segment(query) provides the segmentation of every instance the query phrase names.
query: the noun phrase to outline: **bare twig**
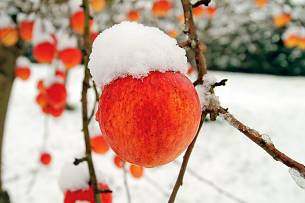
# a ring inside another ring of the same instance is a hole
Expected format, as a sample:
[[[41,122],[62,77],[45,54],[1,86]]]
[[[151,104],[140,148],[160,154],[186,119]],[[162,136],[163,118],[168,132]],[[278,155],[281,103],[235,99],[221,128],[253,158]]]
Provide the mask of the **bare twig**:
[[[263,149],[270,155],[272,156],[274,160],[282,162],[282,163],[291,168],[293,168],[299,171],[300,173],[305,175],[305,166],[289,157],[285,154],[278,150],[274,145],[274,144],[264,139],[263,135],[262,135],[255,130],[250,128],[238,120],[231,114],[229,113],[227,109],[220,107],[219,112],[220,110],[220,115],[234,127],[244,134],[245,135],[255,143]]]
[[[201,118],[198,130],[195,137],[187,149],[183,157],[183,161],[174,187],[170,196],[168,203],[174,203],[175,201],[176,196],[180,187],[181,185],[182,187],[184,175],[186,170],[189,159],[193,149],[201,128],[204,122],[205,118],[207,114],[206,112],[202,112]]]
[[[192,5],[193,8],[198,7],[201,5],[203,5],[208,6],[211,1],[212,0],[200,0],[198,1]]]
[[[185,27],[184,31],[186,32],[188,36],[188,40],[190,41],[191,47],[195,54],[195,59],[196,65],[198,72],[198,76],[197,80],[201,81],[203,77],[207,72],[206,61],[204,56],[203,55],[203,51],[204,47],[202,43],[198,40],[197,30],[196,26],[194,22],[192,11],[192,5],[190,1],[191,0],[181,0],[183,8],[184,14],[185,23]]]
[[[90,123],[92,119],[94,116],[94,115],[98,101],[99,101],[99,94],[97,89],[96,84],[94,80],[92,80],[93,86],[92,84],[95,94],[95,99],[91,113],[89,117],[89,123]]]
[[[179,41],[178,46],[182,48],[189,47],[191,44],[189,40],[185,40],[187,41],[180,42]]]
[[[124,163],[123,168],[123,172],[124,184],[127,198],[127,202],[130,203],[131,203],[131,196],[129,187],[127,174],[126,163]]]
[[[82,3],[83,3],[84,15],[85,19],[84,20],[85,24],[84,25],[84,33],[83,38],[84,42],[84,46],[86,50],[83,56],[84,60],[84,77],[82,85],[82,95],[81,99],[82,105],[82,121],[84,137],[86,150],[86,160],[88,164],[88,168],[90,176],[90,182],[92,186],[94,193],[94,199],[96,203],[100,203],[101,201],[99,191],[98,184],[94,167],[91,153],[91,149],[89,131],[88,126],[89,124],[88,115],[87,94],[89,86],[90,73],[88,67],[89,56],[89,52],[91,48],[90,38],[89,21],[90,18],[89,13],[89,5],[88,0],[83,0]]]

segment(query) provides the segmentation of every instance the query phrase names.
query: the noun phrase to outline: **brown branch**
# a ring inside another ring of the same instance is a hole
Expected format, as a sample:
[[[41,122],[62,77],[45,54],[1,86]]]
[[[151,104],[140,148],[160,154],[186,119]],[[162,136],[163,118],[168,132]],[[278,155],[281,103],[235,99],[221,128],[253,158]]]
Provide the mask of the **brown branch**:
[[[197,80],[192,84],[195,86],[202,83],[203,77],[207,72],[206,60],[203,54],[203,49],[204,47],[202,43],[198,40],[197,29],[194,21],[192,12],[193,6],[189,0],[181,0],[182,6],[183,6],[184,16],[185,28],[184,32],[188,35],[188,40],[190,43],[190,48],[194,51],[196,67],[198,71]],[[200,124],[195,137],[192,142],[188,147],[184,155],[182,164],[176,182],[169,199],[168,203],[174,203],[177,194],[180,187],[183,183],[183,180],[187,165],[193,149],[201,128],[205,119],[207,115],[207,111],[203,111],[201,117]]]
[[[180,187],[183,183],[183,180],[184,176],[187,166],[189,160],[193,149],[201,128],[204,122],[205,118],[207,114],[206,112],[202,112],[201,118],[198,130],[195,136],[195,137],[187,149],[183,157],[183,161],[174,187],[170,196],[168,203],[174,203],[175,201],[176,196]]]
[[[270,155],[272,156],[274,160],[282,162],[285,165],[291,168],[298,170],[301,174],[305,175],[305,166],[289,157],[285,154],[280,151],[275,147],[273,143],[271,143],[264,139],[263,135],[262,135],[255,130],[250,128],[238,120],[224,108],[220,107],[219,111],[221,116],[229,123],[245,135],[255,143],[263,149]]]
[[[89,117],[89,123],[90,123],[92,119],[94,116],[94,115],[98,101],[99,101],[99,94],[97,89],[96,84],[94,80],[92,80],[94,92],[95,92],[95,99],[91,113]]]
[[[206,60],[203,54],[204,47],[202,43],[200,42],[198,38],[196,25],[195,25],[192,12],[192,5],[190,1],[191,0],[181,0],[183,7],[185,23],[185,30],[183,30],[187,33],[188,37],[189,42],[190,40],[192,50],[194,51],[195,57],[196,66],[198,71],[198,80],[201,81],[203,77],[207,72]]]
[[[211,1],[212,0],[200,0],[198,1],[192,5],[193,8],[200,7],[198,6],[203,5],[208,6]]]
[[[189,40],[185,40],[187,41],[180,42],[179,41],[178,46],[182,48],[189,47],[191,44]]]
[[[87,51],[85,52],[83,56],[84,62],[84,77],[82,87],[82,95],[81,99],[82,105],[82,121],[84,137],[86,150],[86,160],[88,164],[88,168],[90,176],[90,182],[92,186],[94,193],[94,199],[96,203],[101,203],[99,191],[98,184],[94,167],[92,158],[90,140],[88,125],[89,125],[88,114],[87,93],[90,86],[89,81],[90,77],[90,73],[88,68],[89,56],[89,50],[91,49],[89,23],[89,5],[88,0],[84,0],[82,1],[83,5],[85,19],[84,32],[83,38],[84,46]]]

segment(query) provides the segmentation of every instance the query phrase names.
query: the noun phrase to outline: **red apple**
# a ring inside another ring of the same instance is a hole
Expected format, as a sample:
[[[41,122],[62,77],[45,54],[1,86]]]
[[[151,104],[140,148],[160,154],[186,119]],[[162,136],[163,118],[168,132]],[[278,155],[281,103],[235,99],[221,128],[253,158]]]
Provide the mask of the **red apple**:
[[[103,90],[99,103],[99,108],[96,119],[99,123],[102,133],[110,146],[122,159],[134,164],[147,167],[153,167],[168,163],[173,160],[184,151],[193,139],[198,128],[201,114],[199,99],[197,93],[190,80],[185,76],[178,72],[167,72],[163,73],[154,71],[149,73],[147,77],[137,79],[130,76],[117,79],[106,85]]]

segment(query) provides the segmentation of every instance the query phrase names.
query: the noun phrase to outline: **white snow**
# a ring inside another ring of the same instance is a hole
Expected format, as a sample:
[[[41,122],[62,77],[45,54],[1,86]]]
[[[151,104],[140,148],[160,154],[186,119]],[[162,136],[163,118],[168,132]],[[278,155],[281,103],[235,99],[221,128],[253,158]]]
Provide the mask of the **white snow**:
[[[202,85],[198,85],[196,86],[196,90],[200,100],[201,108],[203,110],[207,108],[207,107],[215,109],[216,108],[220,105],[219,99],[217,95],[213,94],[211,94],[210,90],[211,88],[217,81],[216,77],[215,77],[209,73],[203,77],[203,83]]]
[[[16,61],[16,66],[19,67],[28,67],[29,69],[30,65],[30,62],[28,58],[23,56],[19,56]]]
[[[297,170],[293,168],[291,168],[290,167],[289,172],[292,178],[295,182],[300,188],[305,189],[305,174],[302,174]]]
[[[56,38],[61,40],[58,40],[57,45],[57,49],[60,51],[66,48],[73,48],[77,47],[77,40],[75,36],[67,33],[66,31],[62,30],[61,30],[56,33]]]
[[[90,179],[89,176],[88,167],[86,162],[83,162],[77,165],[77,166],[73,164],[73,160],[63,165],[62,169],[59,176],[59,185],[60,187],[63,192],[68,191],[75,191],[80,189],[84,189],[88,188],[88,184]]]
[[[14,24],[11,19],[7,14],[1,12],[0,15],[0,28],[8,27],[9,26],[13,26],[14,28]]]
[[[93,43],[92,52],[90,56],[89,67],[94,79],[99,86],[104,85],[119,77],[123,77],[130,74],[136,78],[147,76],[149,71],[157,70],[162,72],[169,71],[179,71],[186,74],[187,68],[187,62],[185,50],[179,47],[176,40],[170,37],[158,28],[145,26],[134,22],[125,21],[115,25],[99,34]]]
[[[37,20],[36,18],[33,28],[33,41],[32,39],[33,45],[35,45],[44,42],[49,42],[53,43],[54,41],[54,40],[51,36],[51,35],[54,31],[54,28],[52,24],[48,21],[47,20],[38,18]]]
[[[84,150],[81,117],[80,93],[83,76],[83,70],[79,68],[70,71],[68,81],[69,101],[76,106],[76,111],[66,112],[59,118],[49,120],[49,135],[46,145],[46,150],[52,154],[52,164],[48,167],[39,166],[38,160],[43,141],[43,129],[44,117],[34,100],[37,94],[36,84],[38,80],[46,76],[50,69],[45,65],[33,65],[31,78],[25,83],[16,80],[13,87],[5,130],[3,178],[4,187],[11,194],[11,202],[30,203],[56,203],[63,202],[63,194],[58,185],[59,173],[64,164],[72,161],[76,154]],[[189,163],[189,168],[196,172],[203,178],[211,181],[223,189],[248,203],[299,203],[304,202],[305,194],[293,181],[287,171],[287,167],[273,160],[268,154],[223,120],[219,119],[215,122],[205,122],[197,141]],[[305,163],[304,133],[305,97],[304,87],[305,83],[305,77],[285,77],[217,72],[211,72],[219,79],[227,78],[229,81],[225,87],[217,88],[217,93],[221,100],[222,106],[227,107],[233,115],[251,127],[272,136],[272,140],[279,149],[300,162]],[[152,169],[145,169],[145,174],[142,179],[136,180],[128,176],[132,198],[132,202],[143,202],[147,203],[166,202],[179,170],[177,164],[171,163],[164,166]],[[177,203],[191,203],[195,202],[216,203],[237,203],[201,180],[192,175],[188,170],[185,176],[184,183],[177,196]],[[115,167],[113,163],[113,153],[110,152],[104,156],[94,154],[94,161],[97,169],[108,173],[107,182],[113,191],[113,202],[124,203],[126,198],[123,182],[123,172]],[[39,168],[35,184],[31,184],[32,169]],[[94,103],[94,93],[90,88],[89,95],[89,105]],[[93,118],[90,128],[91,132],[95,129],[99,130],[98,125]],[[182,155],[177,161],[182,161]]]

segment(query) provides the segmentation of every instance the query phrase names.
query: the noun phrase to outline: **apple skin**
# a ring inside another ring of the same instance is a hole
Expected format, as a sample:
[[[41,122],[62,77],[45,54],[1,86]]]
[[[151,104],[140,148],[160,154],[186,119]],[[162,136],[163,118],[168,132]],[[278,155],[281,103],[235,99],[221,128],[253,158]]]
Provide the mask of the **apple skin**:
[[[101,130],[110,146],[122,159],[134,164],[146,167],[154,167],[168,163],[172,161],[184,151],[194,138],[199,125],[201,115],[200,102],[197,93],[190,80],[181,73],[168,71],[164,73],[154,71],[149,73],[146,77],[137,79],[130,76],[119,78],[106,85],[103,90],[99,103],[99,107],[96,118],[99,123]]]

